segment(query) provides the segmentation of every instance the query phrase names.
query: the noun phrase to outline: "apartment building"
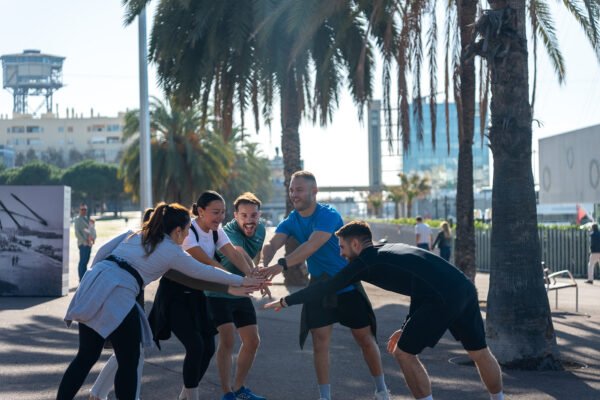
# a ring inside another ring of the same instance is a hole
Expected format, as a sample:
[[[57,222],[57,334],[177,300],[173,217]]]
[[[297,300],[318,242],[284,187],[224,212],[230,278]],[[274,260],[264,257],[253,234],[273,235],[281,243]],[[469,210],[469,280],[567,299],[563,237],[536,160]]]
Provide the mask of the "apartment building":
[[[105,163],[118,163],[125,144],[121,141],[125,113],[120,113],[115,117],[94,116],[92,112],[88,118],[71,112],[70,116],[66,118],[59,118],[54,114],[50,113],[42,114],[38,119],[29,114],[14,114],[12,118],[0,118],[0,145],[13,150],[16,155],[25,154],[31,149],[35,152],[38,158],[42,158],[42,154],[52,149],[62,152],[63,158],[67,163],[73,149],[88,158]]]

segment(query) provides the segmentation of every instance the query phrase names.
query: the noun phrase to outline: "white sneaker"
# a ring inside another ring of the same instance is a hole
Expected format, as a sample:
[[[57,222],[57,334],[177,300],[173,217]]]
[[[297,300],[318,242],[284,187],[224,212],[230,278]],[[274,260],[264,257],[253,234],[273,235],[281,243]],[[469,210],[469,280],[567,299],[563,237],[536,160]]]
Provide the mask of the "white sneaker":
[[[376,391],[375,394],[375,400],[391,400],[390,394],[389,390],[383,390],[381,391]]]

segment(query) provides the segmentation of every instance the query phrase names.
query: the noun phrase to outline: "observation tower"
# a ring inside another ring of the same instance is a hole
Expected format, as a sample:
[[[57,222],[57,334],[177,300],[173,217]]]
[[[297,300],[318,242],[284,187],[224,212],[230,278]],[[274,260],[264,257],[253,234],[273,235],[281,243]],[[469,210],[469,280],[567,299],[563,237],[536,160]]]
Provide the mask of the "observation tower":
[[[3,87],[13,94],[13,113],[18,114],[29,114],[28,101],[29,96],[41,96],[45,97],[46,112],[52,113],[53,103],[52,97],[54,92],[62,87],[62,67],[65,57],[55,56],[41,53],[40,50],[25,50],[20,54],[12,54],[2,55],[0,59],[2,63],[3,75]],[[44,104],[44,102],[33,110],[32,114],[36,114]]]

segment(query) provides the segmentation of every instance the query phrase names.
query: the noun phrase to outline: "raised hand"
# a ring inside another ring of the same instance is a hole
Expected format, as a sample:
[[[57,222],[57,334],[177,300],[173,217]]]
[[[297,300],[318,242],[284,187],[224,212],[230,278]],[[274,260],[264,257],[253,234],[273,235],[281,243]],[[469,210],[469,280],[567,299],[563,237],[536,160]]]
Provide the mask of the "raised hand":
[[[267,279],[271,279],[275,276],[283,271],[283,267],[282,266],[278,264],[274,264],[274,265],[261,269],[261,272]]]
[[[242,286],[244,287],[251,288],[254,290],[259,290],[262,286],[270,284],[270,281],[264,278],[265,277],[249,276],[244,276]]]
[[[389,337],[387,345],[387,351],[390,353],[394,353],[395,349],[396,351],[397,344],[402,334],[403,331],[404,330],[400,329],[396,331]]]
[[[279,300],[277,300],[264,304],[263,308],[266,309],[273,309],[276,311],[278,311],[282,309],[281,299]]]
[[[227,292],[228,294],[241,297],[250,297],[250,294],[256,289],[243,286],[229,286]]]
[[[265,272],[265,268],[263,267],[258,267],[253,270],[253,272],[252,276],[258,277],[262,277],[264,278],[266,274]],[[261,285],[260,290],[262,298],[263,297],[268,296],[270,300],[272,297],[270,290],[267,285]]]

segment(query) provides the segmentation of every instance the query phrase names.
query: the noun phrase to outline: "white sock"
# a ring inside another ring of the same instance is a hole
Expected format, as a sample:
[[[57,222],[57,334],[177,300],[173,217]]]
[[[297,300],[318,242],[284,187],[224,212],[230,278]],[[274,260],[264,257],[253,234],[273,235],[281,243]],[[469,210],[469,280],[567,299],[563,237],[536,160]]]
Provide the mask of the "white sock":
[[[433,400],[433,399],[432,395],[429,395],[429,396],[418,399],[416,400]]]
[[[318,385],[320,397],[322,399],[331,400],[331,385],[329,384],[321,384],[319,385]]]
[[[385,383],[384,377],[383,373],[382,375],[376,376],[372,376],[372,378],[375,384],[376,390],[376,392],[380,392],[387,391],[387,387]]]
[[[491,394],[490,392],[490,400],[504,400],[503,390],[495,394]]]

